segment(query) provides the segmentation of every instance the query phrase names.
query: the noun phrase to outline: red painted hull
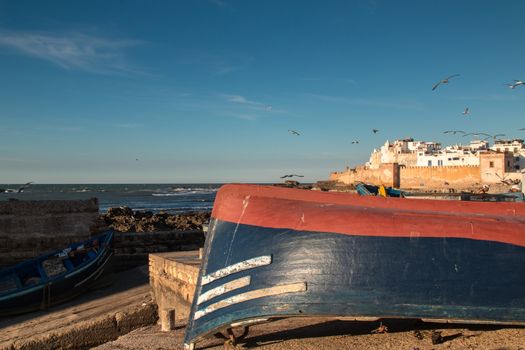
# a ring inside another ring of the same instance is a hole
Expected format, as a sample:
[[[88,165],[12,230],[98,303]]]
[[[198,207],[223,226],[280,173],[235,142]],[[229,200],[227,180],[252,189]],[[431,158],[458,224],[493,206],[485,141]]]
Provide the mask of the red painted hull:
[[[467,202],[459,201],[398,198],[370,197],[344,193],[331,193],[264,186],[248,185],[226,185],[221,188],[215,201],[212,217],[219,220],[269,228],[287,228],[299,231],[330,232],[351,235],[359,235],[389,237],[465,238],[469,239],[500,242],[525,247],[525,203],[501,202]]]

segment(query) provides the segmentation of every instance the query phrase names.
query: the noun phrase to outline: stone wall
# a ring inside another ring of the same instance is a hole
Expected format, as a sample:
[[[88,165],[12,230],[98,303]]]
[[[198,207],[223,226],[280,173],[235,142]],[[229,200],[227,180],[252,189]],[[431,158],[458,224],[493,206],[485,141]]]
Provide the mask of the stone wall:
[[[188,317],[191,304],[193,300],[201,262],[198,255],[198,251],[180,252],[153,254],[149,255],[149,269],[150,283],[153,299],[158,307],[159,313],[167,309],[175,309],[177,319],[183,319]]]
[[[454,188],[462,188],[481,183],[480,170],[480,166],[435,166],[431,167],[402,167],[399,169],[400,173],[400,187],[405,189],[416,188],[445,188],[449,187]]]
[[[389,164],[381,164],[378,169],[374,169],[363,167],[359,167],[355,169],[348,169],[342,172],[335,172],[330,174],[330,181],[336,181],[348,184],[359,182],[371,183],[373,184],[399,187],[399,165],[396,163],[391,163]]]
[[[74,242],[85,240],[94,234],[99,232],[104,223],[100,220],[98,202],[96,198],[88,200],[57,200],[35,201],[24,201],[16,200],[0,201],[0,267],[12,265],[53,250],[61,249]]]
[[[364,167],[358,167],[354,169],[348,169],[342,172],[335,172],[330,174],[330,180],[346,184],[351,184],[360,182],[397,187],[405,189],[415,189],[457,188],[464,188],[482,183],[481,171],[479,166],[456,166],[410,167],[400,166],[396,163],[382,164],[379,169],[372,169]]]
[[[513,162],[512,153],[508,152],[503,153],[491,152],[484,152],[480,154],[480,160],[481,178],[483,182],[488,184],[499,183],[501,180],[509,178],[504,174],[507,172],[512,170],[510,166]]]
[[[190,231],[165,231],[133,233],[128,233],[115,232],[114,240],[115,252],[115,270],[123,270],[148,263],[148,257],[150,253],[155,253],[198,250],[204,243],[204,235],[202,230],[194,230]]]

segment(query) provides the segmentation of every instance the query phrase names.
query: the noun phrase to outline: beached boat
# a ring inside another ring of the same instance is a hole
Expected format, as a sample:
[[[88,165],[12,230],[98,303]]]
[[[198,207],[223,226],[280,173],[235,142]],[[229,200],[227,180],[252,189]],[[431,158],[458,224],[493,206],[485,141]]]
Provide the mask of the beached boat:
[[[468,201],[502,202],[525,202],[525,196],[523,192],[491,193],[453,192],[444,193],[436,192],[409,192],[390,187],[372,185],[371,184],[360,183],[356,185],[356,191],[359,195],[366,196],[400,197],[412,198],[435,199],[457,200]]]
[[[455,321],[525,324],[525,203],[431,200],[370,196],[342,193],[333,193],[252,185],[225,185],[217,194],[204,250],[204,256],[185,337],[185,347],[192,348],[202,337],[235,327],[278,317],[315,315],[328,316],[416,318]]]
[[[0,271],[0,315],[11,315],[43,309],[70,299],[88,290],[101,280],[104,275],[111,271],[111,259],[113,255],[113,232],[109,231],[85,241],[73,244],[64,249],[43,255]]]
[[[405,192],[401,190],[392,187],[388,187],[381,185],[382,186],[377,186],[369,184],[361,183],[356,184],[356,190],[358,194],[362,195],[369,196],[377,195],[385,197],[405,197]]]

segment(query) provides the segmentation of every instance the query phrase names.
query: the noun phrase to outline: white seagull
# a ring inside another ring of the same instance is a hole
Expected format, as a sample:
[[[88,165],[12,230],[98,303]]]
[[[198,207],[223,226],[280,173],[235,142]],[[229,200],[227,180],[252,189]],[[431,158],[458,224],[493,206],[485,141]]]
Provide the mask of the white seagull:
[[[289,175],[284,175],[279,178],[284,178],[291,177],[289,178],[294,177],[304,177],[303,175],[291,174],[287,174]]]
[[[454,77],[460,76],[460,74],[454,74],[450,76],[449,76],[444,79],[441,80],[432,87],[432,91],[434,91],[439,85],[443,83],[444,84],[449,83],[449,80]]]
[[[460,133],[465,134],[465,132],[460,130],[448,130],[443,132],[444,134],[453,133],[455,135],[456,133]]]
[[[519,80],[514,80],[514,83],[510,83],[506,84],[510,89],[514,89],[518,86],[521,85],[525,85],[525,83],[523,81]]]
[[[469,107],[466,107],[464,111],[461,113],[466,116],[470,113]]]

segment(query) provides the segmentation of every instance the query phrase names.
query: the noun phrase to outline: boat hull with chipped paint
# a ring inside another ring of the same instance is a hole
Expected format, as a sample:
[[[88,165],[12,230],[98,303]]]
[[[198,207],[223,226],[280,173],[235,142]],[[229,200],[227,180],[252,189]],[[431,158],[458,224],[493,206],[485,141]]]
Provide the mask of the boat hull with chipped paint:
[[[243,321],[285,316],[318,315],[323,316],[380,317],[400,317],[479,322],[525,324],[525,203],[492,203],[372,197],[251,185],[225,185],[217,194],[205,247],[205,253],[184,342],[189,346],[205,336]]]

